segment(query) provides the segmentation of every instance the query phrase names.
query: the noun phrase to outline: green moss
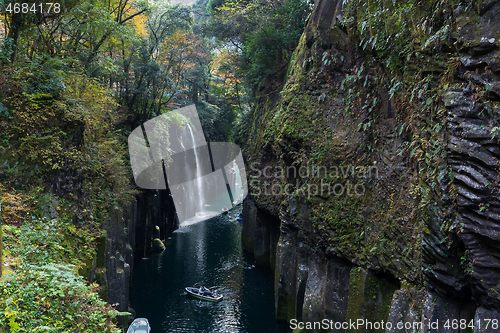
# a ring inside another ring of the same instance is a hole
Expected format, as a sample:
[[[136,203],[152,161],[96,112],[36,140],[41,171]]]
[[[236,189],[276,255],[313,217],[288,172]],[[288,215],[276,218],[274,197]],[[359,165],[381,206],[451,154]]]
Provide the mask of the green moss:
[[[365,318],[365,303],[364,299],[365,289],[365,281],[367,273],[362,267],[352,268],[350,274],[348,296],[348,303],[346,315],[346,322],[350,320],[355,321],[362,318]],[[348,329],[346,332],[349,333],[353,333],[356,331]]]
[[[438,175],[446,161],[441,138],[445,121],[440,97],[452,85],[451,78],[459,61],[457,55],[449,61],[451,55],[440,51],[448,48],[449,32],[446,27],[451,21],[456,2],[404,1],[396,5],[386,1],[349,1],[345,23],[349,36],[338,26],[322,28],[311,19],[292,57],[281,93],[262,91],[253,117],[247,150],[250,160],[266,164],[260,166],[307,166],[380,165],[380,179],[370,179],[363,183],[367,192],[362,198],[322,195],[306,198],[297,191],[290,195],[256,197],[258,205],[279,214],[278,206],[287,210],[295,196],[305,200],[305,216],[294,215],[290,222],[303,230],[307,244],[315,248],[320,244],[327,253],[335,253],[358,265],[375,270],[386,270],[398,278],[405,278],[413,282],[421,281],[422,237],[432,232],[423,222],[431,215],[429,208],[441,199],[435,195]],[[366,282],[373,292],[366,298],[376,301],[381,308],[372,314],[376,317],[384,317],[391,301],[393,285],[388,289],[375,287],[382,283],[375,278]],[[327,178],[301,177],[299,185],[318,185],[321,181],[346,182],[348,177]],[[418,161],[418,169],[396,170],[409,161]],[[295,183],[295,179],[266,180],[281,186]]]
[[[99,294],[101,298],[105,301],[107,301],[108,297],[108,284],[106,272],[106,269],[97,269],[95,273],[95,280],[99,285],[101,289],[100,288]]]
[[[359,267],[351,270],[349,283],[348,300],[348,304],[346,316],[346,320],[356,321],[358,319],[365,319],[366,321],[375,322],[387,321],[388,316],[394,293],[399,287],[396,283],[391,282],[384,278],[379,278],[371,272]],[[383,330],[369,330],[366,332],[374,332],[383,333]],[[345,332],[358,332],[354,330],[348,330]]]
[[[159,253],[165,250],[165,246],[163,242],[158,238],[154,238],[152,242],[152,248],[153,252],[158,253]]]
[[[305,85],[305,72],[304,67],[306,63],[309,53],[306,45],[308,36],[305,34],[303,34],[300,39],[298,45],[293,54],[288,68],[286,77],[288,81],[285,84],[284,91],[292,89],[296,89]]]
[[[398,289],[397,285],[385,279],[381,279],[373,275],[372,275],[367,279],[367,283],[365,291],[366,311],[365,315],[367,320],[376,321],[387,321],[394,292]],[[384,331],[380,330],[375,332],[383,333]]]
[[[288,322],[292,319],[296,318],[296,301],[294,297],[288,293],[286,285],[279,289],[277,297],[278,299],[277,303],[276,318],[279,321],[284,322]]]
[[[94,270],[95,262],[95,258],[93,257],[87,257],[83,263],[80,266],[78,270],[78,274],[81,276],[82,276],[88,281],[90,280],[90,276],[93,270]]]

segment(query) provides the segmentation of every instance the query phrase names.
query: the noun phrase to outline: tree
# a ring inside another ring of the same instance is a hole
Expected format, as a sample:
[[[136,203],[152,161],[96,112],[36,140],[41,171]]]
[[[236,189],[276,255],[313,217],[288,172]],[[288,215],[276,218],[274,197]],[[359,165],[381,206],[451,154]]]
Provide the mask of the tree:
[[[6,29],[7,33],[4,47],[8,48],[7,52],[9,55],[5,60],[11,63],[15,61],[19,52],[19,42],[21,34],[23,31],[32,29],[43,24],[47,24],[53,20],[60,18],[65,10],[74,6],[75,1],[69,1],[66,8],[59,3],[56,7],[48,5],[31,0],[20,2],[9,0],[0,0],[0,7],[3,13],[2,20]]]
[[[290,59],[292,53],[297,45],[304,28],[306,19],[312,8],[312,3],[308,0],[237,0],[224,2],[211,0],[208,5],[212,11],[211,29],[204,30],[227,42],[234,48],[241,51],[242,63],[242,69],[245,73],[249,84],[254,86],[270,73],[284,68]]]
[[[161,107],[169,103],[172,97],[168,97],[164,100],[165,95],[172,96],[167,92],[176,90],[178,78],[174,77],[172,69],[176,65],[171,61],[161,60],[162,49],[167,41],[181,31],[186,31],[192,22],[191,11],[186,7],[178,5],[172,6],[163,5],[152,8],[145,23],[146,34],[130,46],[136,51],[130,51],[128,58],[123,56],[123,73],[116,85],[120,92],[120,98],[122,103],[135,118],[145,120],[161,112]]]

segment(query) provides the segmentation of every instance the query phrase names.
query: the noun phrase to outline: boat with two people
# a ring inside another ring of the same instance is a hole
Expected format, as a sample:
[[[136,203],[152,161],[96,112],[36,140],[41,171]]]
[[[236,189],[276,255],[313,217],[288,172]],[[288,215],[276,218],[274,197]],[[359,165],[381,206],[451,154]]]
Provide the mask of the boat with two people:
[[[210,289],[202,287],[200,288],[190,287],[186,287],[185,289],[188,294],[189,295],[195,298],[206,301],[217,302],[221,301],[223,299],[223,295],[219,295],[217,291],[218,290],[211,291]]]

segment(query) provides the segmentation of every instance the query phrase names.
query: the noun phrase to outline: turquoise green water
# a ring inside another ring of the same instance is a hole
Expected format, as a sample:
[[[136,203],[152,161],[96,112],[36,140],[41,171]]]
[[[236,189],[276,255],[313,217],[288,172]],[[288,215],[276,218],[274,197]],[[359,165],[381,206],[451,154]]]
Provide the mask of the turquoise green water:
[[[243,253],[241,243],[241,224],[235,221],[241,209],[239,207],[225,215],[215,217],[209,220],[181,228],[167,242],[167,248],[162,254],[146,259],[140,259],[135,263],[131,296],[131,304],[137,313],[137,317],[145,317],[149,319],[153,333],[162,332],[192,332],[283,333],[292,331],[276,323],[274,316],[273,275],[269,269],[253,267],[253,258]],[[206,287],[217,286],[219,293],[224,295],[224,300],[218,303],[202,302],[186,295],[184,287],[205,284]]]

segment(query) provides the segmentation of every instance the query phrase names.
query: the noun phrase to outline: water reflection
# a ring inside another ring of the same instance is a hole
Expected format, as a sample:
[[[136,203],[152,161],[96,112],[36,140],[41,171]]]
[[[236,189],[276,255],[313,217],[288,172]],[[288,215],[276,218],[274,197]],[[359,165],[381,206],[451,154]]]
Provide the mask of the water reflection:
[[[131,304],[139,316],[149,318],[153,333],[162,332],[217,332],[240,333],[268,332],[282,333],[291,331],[276,324],[274,317],[273,277],[268,269],[252,268],[253,258],[244,255],[241,248],[241,225],[235,220],[240,210],[233,210],[229,214],[215,217],[209,220],[181,228],[173,234],[164,253],[149,260],[137,261],[134,270]],[[184,287],[202,283],[207,287],[217,286],[218,292],[224,295],[224,300],[218,303],[203,302],[187,297]]]

